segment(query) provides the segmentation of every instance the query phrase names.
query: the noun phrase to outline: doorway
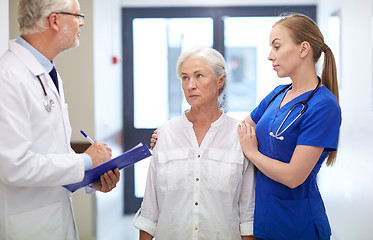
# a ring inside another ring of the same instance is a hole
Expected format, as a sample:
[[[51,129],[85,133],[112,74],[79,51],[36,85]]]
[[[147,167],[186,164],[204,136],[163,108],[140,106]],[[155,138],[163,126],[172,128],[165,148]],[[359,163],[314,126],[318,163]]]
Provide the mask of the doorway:
[[[278,20],[281,13],[292,12],[304,13],[316,21],[316,6],[276,6],[254,7],[219,7],[153,8],[122,8],[123,46],[123,61],[124,141],[126,150],[140,143],[149,144],[152,132],[162,124],[171,118],[181,115],[188,107],[181,89],[181,82],[176,75],[176,67],[177,59],[181,52],[193,47],[212,47],[222,53],[226,60],[228,75],[228,86],[226,90],[224,109],[227,114],[240,120],[249,114],[264,96],[276,86],[287,79],[275,81],[278,77],[271,69],[271,63],[266,59],[269,52],[269,33],[273,24]],[[125,170],[125,204],[124,213],[135,213],[141,205],[147,174],[147,170],[150,159],[146,159]]]

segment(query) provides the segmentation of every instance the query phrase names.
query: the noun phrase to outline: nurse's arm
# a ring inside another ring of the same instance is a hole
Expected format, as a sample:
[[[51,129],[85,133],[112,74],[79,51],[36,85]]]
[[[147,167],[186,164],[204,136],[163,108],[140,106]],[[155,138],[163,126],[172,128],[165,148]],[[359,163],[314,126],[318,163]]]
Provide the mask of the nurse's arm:
[[[302,145],[297,145],[289,163],[285,163],[268,157],[259,152],[258,148],[258,144],[254,128],[244,121],[238,126],[238,132],[241,145],[244,154],[256,167],[268,177],[291,188],[295,188],[304,182],[316,164],[322,153],[325,148]]]
[[[253,121],[250,115],[248,115],[244,120],[244,122],[248,123],[249,125],[255,128],[256,126],[255,122]]]
[[[295,188],[302,184],[307,178],[316,164],[323,151],[324,148],[318,147],[301,145],[297,145],[294,152],[290,162],[286,163],[270,158],[262,154],[258,151],[249,158],[260,171],[270,178],[287,186],[290,188]]]

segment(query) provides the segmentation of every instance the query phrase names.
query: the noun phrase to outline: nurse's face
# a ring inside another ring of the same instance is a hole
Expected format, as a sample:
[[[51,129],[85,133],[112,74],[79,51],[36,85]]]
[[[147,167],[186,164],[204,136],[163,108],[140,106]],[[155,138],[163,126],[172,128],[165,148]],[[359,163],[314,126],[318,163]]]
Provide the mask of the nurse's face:
[[[183,63],[181,67],[181,72],[182,86],[186,100],[193,107],[199,107],[206,106],[217,105],[217,101],[219,93],[219,89],[224,81],[224,76],[219,79],[216,76],[212,71],[207,62],[203,59],[199,57],[188,57]]]
[[[273,68],[277,73],[278,77],[290,77],[296,73],[299,68],[301,62],[300,53],[301,47],[295,43],[290,34],[290,30],[280,24],[276,24],[272,29],[270,36],[270,42],[271,50],[268,58],[272,63]]]

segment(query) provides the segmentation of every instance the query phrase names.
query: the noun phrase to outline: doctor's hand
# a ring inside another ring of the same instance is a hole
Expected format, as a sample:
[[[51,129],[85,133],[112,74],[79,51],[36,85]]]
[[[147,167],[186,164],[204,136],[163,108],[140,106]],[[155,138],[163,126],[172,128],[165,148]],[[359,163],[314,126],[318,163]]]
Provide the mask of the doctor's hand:
[[[242,123],[238,125],[238,133],[240,142],[244,155],[250,160],[253,155],[258,152],[258,142],[256,137],[255,128],[251,126],[246,122],[242,120]]]
[[[111,159],[112,154],[112,150],[111,149],[107,144],[100,142],[96,142],[92,144],[85,152],[86,153],[91,157],[92,161],[92,168],[94,168],[99,165]]]
[[[117,168],[113,170],[110,170],[102,175],[101,174],[100,180],[97,181],[92,183],[91,185],[95,190],[100,191],[105,193],[110,191],[115,188],[120,178],[120,173],[118,168]]]

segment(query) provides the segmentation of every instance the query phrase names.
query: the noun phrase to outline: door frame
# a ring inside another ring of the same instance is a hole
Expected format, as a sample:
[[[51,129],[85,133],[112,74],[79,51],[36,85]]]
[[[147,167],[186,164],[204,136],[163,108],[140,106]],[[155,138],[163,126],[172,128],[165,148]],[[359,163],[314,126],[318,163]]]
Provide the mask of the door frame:
[[[289,6],[244,6],[222,7],[162,7],[142,8],[126,7],[122,8],[122,43],[123,59],[122,63],[123,71],[123,117],[124,139],[124,149],[127,150],[140,142],[149,144],[152,133],[155,129],[134,129],[134,94],[133,89],[134,85],[133,80],[133,28],[132,23],[135,18],[185,18],[208,17],[213,19],[213,47],[224,55],[224,17],[247,17],[270,16],[280,16],[282,13],[295,12],[304,14],[316,21],[316,5],[309,5]],[[135,196],[134,170],[134,166],[124,169],[124,176],[125,180],[124,189],[124,214],[135,213],[141,205],[142,199]]]

